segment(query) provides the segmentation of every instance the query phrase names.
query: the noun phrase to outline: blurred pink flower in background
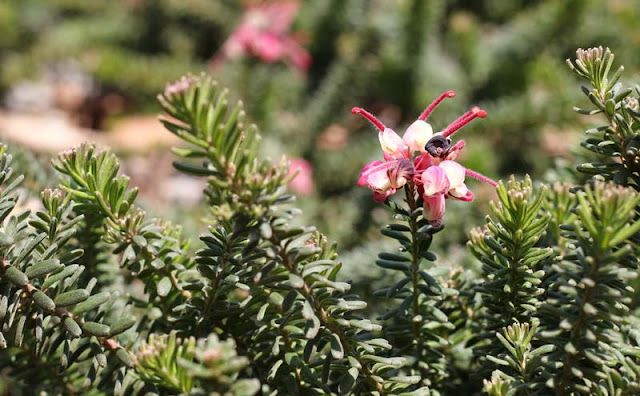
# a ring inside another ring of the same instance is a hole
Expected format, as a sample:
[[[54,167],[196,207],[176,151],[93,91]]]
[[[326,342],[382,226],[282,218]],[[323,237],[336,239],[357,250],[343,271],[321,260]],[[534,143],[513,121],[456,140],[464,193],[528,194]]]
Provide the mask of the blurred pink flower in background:
[[[258,4],[251,4],[246,8],[240,23],[232,33],[212,62],[214,66],[226,58],[234,58],[247,55],[255,56],[267,63],[282,61],[291,65],[301,72],[306,72],[311,63],[311,58],[307,51],[291,36],[289,31],[301,2],[297,0],[269,0]]]
[[[310,195],[314,192],[315,188],[313,181],[313,169],[311,164],[306,160],[298,158],[289,159],[289,177],[297,171],[297,175],[289,182],[288,186],[295,192],[300,195],[306,196]]]

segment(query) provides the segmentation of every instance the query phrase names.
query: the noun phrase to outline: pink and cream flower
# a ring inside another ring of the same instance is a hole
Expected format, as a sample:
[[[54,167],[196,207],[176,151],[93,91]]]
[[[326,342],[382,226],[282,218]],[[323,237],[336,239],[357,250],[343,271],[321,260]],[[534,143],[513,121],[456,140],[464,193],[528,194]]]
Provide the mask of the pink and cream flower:
[[[359,186],[367,186],[374,191],[374,200],[377,202],[382,202],[395,193],[399,189],[403,187],[408,181],[412,179],[413,173],[413,167],[410,161],[406,159],[400,159],[386,162],[380,161],[373,161],[363,168],[358,183]]]
[[[434,133],[432,127],[426,120],[436,106],[444,99],[454,97],[456,92],[447,91],[435,100],[405,132],[402,138],[394,131],[387,127],[370,113],[358,107],[352,108],[352,113],[362,115],[379,129],[379,139],[385,161],[375,161],[367,165],[362,171],[358,184],[362,186],[366,185],[374,191],[374,199],[378,202],[384,201],[409,182],[416,187],[423,204],[423,216],[434,226],[440,226],[443,221],[445,209],[445,199],[453,199],[465,201],[473,201],[473,195],[466,185],[464,180],[467,176],[483,181],[495,187],[497,183],[481,174],[465,168],[455,161],[466,143],[460,141],[452,145],[449,137],[475,118],[486,118],[486,113],[478,107],[474,107],[440,132]]]

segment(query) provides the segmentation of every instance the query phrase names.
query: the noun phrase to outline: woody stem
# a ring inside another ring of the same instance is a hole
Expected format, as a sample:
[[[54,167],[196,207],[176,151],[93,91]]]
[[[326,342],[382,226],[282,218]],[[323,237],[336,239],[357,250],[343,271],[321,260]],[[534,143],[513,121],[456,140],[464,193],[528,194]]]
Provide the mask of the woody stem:
[[[417,238],[418,228],[417,220],[415,213],[418,208],[415,196],[415,185],[412,181],[407,184],[407,200],[410,215],[409,224],[411,235],[411,279],[413,296],[412,301],[412,306],[410,316],[414,318],[420,317],[421,309],[419,296],[420,294],[418,286],[420,282],[420,276],[419,271],[421,259],[418,249],[418,242]],[[423,352],[422,331],[421,333],[422,322],[418,321],[412,321],[413,339],[417,341],[415,352],[416,361],[414,367],[419,370],[420,368],[419,364],[421,360]]]

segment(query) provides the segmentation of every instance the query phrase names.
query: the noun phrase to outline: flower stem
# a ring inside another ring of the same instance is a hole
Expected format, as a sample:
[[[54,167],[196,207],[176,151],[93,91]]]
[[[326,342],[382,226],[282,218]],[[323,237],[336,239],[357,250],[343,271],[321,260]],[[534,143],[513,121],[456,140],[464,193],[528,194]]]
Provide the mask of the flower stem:
[[[411,277],[413,298],[412,307],[412,320],[413,338],[416,343],[414,369],[420,370],[419,365],[423,352],[423,344],[421,334],[421,321],[417,321],[413,320],[420,315],[420,305],[418,285],[420,281],[420,275],[419,273],[421,258],[419,254],[417,237],[418,227],[417,220],[413,213],[418,209],[417,203],[415,197],[415,183],[409,182],[406,189],[407,197],[407,201],[409,208],[409,224],[411,235]]]
[[[593,291],[598,287],[598,274],[601,264],[598,255],[593,255],[594,259],[594,263],[589,274],[589,279],[593,280],[595,285],[590,287],[586,287],[583,295],[578,318],[573,327],[570,334],[569,341],[580,350],[580,339],[583,328],[587,323],[588,319],[587,314],[584,308],[586,304],[592,304]],[[563,363],[563,367],[558,386],[558,396],[564,396],[569,390],[572,383],[572,374],[571,369],[576,359],[574,354],[567,353]]]

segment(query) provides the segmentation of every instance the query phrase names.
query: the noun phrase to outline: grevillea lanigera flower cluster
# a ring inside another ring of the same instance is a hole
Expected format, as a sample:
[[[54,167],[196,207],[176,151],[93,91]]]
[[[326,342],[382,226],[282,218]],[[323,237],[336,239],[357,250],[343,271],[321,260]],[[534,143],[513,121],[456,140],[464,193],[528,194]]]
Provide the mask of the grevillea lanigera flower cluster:
[[[474,107],[440,132],[434,133],[430,124],[425,121],[437,105],[445,99],[456,96],[454,91],[447,91],[438,97],[405,132],[402,138],[394,131],[386,126],[370,113],[358,107],[352,108],[352,113],[362,115],[379,129],[379,140],[383,151],[384,161],[377,160],[370,163],[363,168],[358,182],[360,186],[367,186],[374,191],[374,199],[378,202],[383,202],[401,188],[408,186],[410,191],[417,191],[423,202],[424,209],[423,216],[434,226],[440,226],[443,221],[446,198],[468,201],[473,200],[473,195],[465,184],[466,175],[497,187],[497,183],[486,177],[462,166],[456,160],[465,144],[462,140],[452,145],[450,136],[476,117],[486,118],[486,112],[478,107]]]

